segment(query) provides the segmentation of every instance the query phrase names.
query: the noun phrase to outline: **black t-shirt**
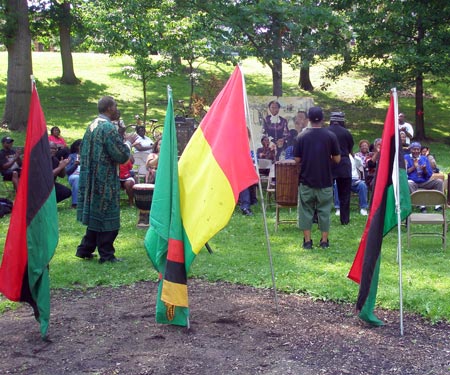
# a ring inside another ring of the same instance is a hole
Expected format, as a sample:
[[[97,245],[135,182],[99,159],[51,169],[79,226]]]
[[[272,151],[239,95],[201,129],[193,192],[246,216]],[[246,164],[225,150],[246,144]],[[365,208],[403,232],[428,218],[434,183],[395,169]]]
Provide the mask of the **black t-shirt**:
[[[341,162],[332,166],[332,172],[334,178],[351,178],[352,174],[351,169],[351,162],[349,158],[349,155],[352,151],[354,145],[354,141],[352,136],[350,132],[345,128],[341,125],[333,124],[328,129],[335,134],[336,134],[340,148]]]
[[[300,133],[294,147],[294,157],[301,157],[301,166],[300,179],[301,183],[314,188],[320,188],[331,187],[333,183],[331,168],[333,162],[330,157],[340,155],[340,147],[336,135],[325,128],[310,128]]]
[[[11,170],[11,166],[9,169],[5,170],[4,170],[2,166],[7,163],[10,159],[8,158],[11,156],[13,156],[17,153],[12,149],[8,149],[10,150],[5,149],[1,149],[0,152],[0,171],[5,172],[8,170]],[[14,164],[13,165],[14,167]]]

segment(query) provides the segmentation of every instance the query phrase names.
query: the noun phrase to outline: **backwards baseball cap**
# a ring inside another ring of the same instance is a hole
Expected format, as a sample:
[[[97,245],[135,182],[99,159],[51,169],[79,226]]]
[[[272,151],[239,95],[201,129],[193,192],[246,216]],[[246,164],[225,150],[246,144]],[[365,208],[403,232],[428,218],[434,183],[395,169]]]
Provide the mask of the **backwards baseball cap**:
[[[323,117],[323,112],[321,107],[310,107],[308,111],[308,118],[311,122],[316,123],[322,121],[324,116]]]
[[[331,112],[330,121],[331,122],[345,122],[345,114],[342,112]]]
[[[2,138],[1,142],[4,143],[11,143],[15,141],[11,138],[12,137],[7,136],[6,136]]]
[[[414,148],[418,148],[421,149],[421,144],[418,142],[414,142],[410,144],[410,149]]]

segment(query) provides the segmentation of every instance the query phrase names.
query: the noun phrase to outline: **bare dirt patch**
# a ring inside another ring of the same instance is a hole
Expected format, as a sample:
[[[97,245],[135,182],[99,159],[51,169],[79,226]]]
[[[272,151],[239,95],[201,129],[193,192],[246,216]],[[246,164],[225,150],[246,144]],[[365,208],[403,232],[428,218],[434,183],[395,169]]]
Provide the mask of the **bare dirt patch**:
[[[191,329],[155,324],[154,309],[157,284],[150,282],[142,282],[128,287],[112,288],[100,287],[83,291],[53,291],[51,320],[49,332],[52,342],[47,343],[40,340],[37,323],[32,316],[31,308],[25,305],[16,311],[9,311],[0,317],[0,374],[227,374],[409,374],[450,374],[450,326],[446,324],[431,325],[414,315],[405,315],[405,335],[400,337],[398,312],[377,310],[379,316],[387,325],[373,329],[362,324],[354,314],[352,305],[313,301],[307,297],[278,294],[279,314],[275,309],[272,291],[224,283],[210,283],[199,280],[190,280]]]

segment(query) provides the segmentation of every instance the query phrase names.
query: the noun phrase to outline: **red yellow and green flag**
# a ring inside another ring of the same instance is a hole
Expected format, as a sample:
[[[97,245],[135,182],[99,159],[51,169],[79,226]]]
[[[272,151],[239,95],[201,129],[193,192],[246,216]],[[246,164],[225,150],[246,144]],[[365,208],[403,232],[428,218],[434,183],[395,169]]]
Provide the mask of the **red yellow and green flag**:
[[[246,123],[246,104],[245,85],[240,67],[236,67],[234,72],[193,135],[185,149],[177,166],[176,162],[177,148],[172,98],[170,93],[168,104],[150,218],[150,227],[145,239],[145,247],[154,266],[161,275],[156,312],[156,322],[187,326],[189,321],[187,285],[187,274],[195,257],[206,243],[227,224],[234,210],[240,192],[258,181],[258,176],[250,156]]]
[[[398,216],[396,209],[395,189],[399,189],[400,206],[400,219],[405,220],[411,211],[411,203],[404,160],[395,137],[396,128],[395,124],[397,116],[394,109],[394,96],[391,94],[391,102],[386,116],[382,138],[380,157],[377,166],[374,189],[371,203],[370,212],[354,261],[347,277],[360,284],[360,287],[356,307],[360,312],[359,317],[368,323],[376,326],[383,325],[382,321],[375,316],[374,311],[378,286],[382,242],[385,235],[398,224]],[[398,176],[393,172],[399,171]],[[399,167],[395,168],[395,162]]]
[[[33,307],[35,318],[40,324],[41,338],[46,339],[50,315],[49,264],[58,242],[58,219],[51,158],[46,123],[34,82],[33,82],[23,161],[23,166],[5,244],[0,273],[0,292],[10,300],[18,302],[27,302]]]

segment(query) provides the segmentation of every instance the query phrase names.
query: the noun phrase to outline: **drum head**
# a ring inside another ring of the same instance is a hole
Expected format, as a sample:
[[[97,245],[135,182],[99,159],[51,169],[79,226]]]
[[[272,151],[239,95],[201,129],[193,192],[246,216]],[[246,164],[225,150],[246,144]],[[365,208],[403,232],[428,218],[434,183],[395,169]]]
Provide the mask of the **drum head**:
[[[133,185],[133,189],[138,190],[154,190],[154,184],[140,183],[141,184],[137,184]]]

